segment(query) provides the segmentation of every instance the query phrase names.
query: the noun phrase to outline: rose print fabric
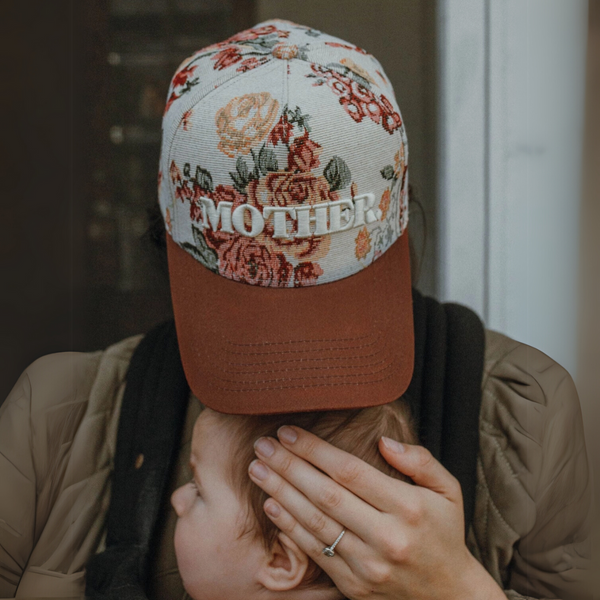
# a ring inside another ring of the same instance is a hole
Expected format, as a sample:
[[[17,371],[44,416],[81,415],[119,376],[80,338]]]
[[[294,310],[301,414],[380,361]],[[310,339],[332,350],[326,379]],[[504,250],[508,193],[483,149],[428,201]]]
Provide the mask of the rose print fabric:
[[[159,181],[159,199],[167,230],[174,240],[205,267],[236,282],[271,287],[300,287],[322,284],[354,274],[382,255],[403,233],[407,224],[407,146],[403,123],[391,87],[378,61],[364,50],[316,30],[285,21],[272,20],[203,49],[186,59],[173,77],[165,109]]]

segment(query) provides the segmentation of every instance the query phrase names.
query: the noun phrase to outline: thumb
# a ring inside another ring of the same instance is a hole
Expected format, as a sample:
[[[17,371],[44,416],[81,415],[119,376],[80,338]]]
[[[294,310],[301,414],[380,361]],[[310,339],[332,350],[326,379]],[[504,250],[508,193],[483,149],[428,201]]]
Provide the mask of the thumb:
[[[384,436],[379,440],[379,450],[386,461],[397,470],[411,478],[417,485],[427,488],[444,496],[454,502],[462,501],[462,494],[459,482],[440,462],[435,459],[429,450],[420,445],[402,444]]]

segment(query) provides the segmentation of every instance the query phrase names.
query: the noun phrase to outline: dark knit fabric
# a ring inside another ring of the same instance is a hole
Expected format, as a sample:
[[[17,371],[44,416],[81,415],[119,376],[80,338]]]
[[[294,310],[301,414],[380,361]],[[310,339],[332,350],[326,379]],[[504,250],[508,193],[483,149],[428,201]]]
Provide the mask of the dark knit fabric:
[[[485,343],[484,328],[478,316],[468,308],[457,304],[442,304],[413,290],[413,308],[415,331],[415,367],[412,379],[406,394],[418,426],[419,441],[459,480],[462,488],[465,520],[465,536],[473,517],[476,479],[476,464],[479,442],[479,417]]]
[[[146,600],[145,586],[147,581],[153,538],[161,507],[167,503],[166,492],[169,475],[175,462],[190,392],[181,365],[174,324],[171,320],[157,327],[146,335],[137,348],[130,363],[117,434],[117,450],[107,525],[106,549],[91,560],[86,572],[86,595],[97,600]],[[415,365],[413,377],[406,394],[418,428],[420,442],[460,481],[463,494],[466,531],[470,526],[474,509],[479,417],[484,350],[484,329],[477,315],[465,307],[454,304],[442,304],[413,290],[415,334]]]
[[[127,600],[146,599],[144,589],[148,576],[148,570],[154,532],[160,509],[169,499],[165,497],[168,480],[176,459],[183,427],[189,395],[189,390],[180,360],[174,325],[172,321],[158,326],[147,334],[139,344],[130,363],[120,416],[117,437],[117,445],[110,503],[107,519],[107,535],[105,551],[93,557],[86,567],[86,595],[95,598]]]

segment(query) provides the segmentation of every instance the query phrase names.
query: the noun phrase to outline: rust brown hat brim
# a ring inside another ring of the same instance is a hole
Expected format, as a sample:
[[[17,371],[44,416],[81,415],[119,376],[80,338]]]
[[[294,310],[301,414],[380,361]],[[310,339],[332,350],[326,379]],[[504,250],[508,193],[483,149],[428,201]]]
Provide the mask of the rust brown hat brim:
[[[170,281],[178,340],[183,366],[190,388],[203,404],[219,412],[234,414],[264,414],[365,407],[388,403],[400,397],[406,390],[412,377],[414,362],[414,336],[408,235],[406,231],[383,255],[359,273],[332,283],[292,289],[259,287],[232,281],[208,270],[167,236]]]

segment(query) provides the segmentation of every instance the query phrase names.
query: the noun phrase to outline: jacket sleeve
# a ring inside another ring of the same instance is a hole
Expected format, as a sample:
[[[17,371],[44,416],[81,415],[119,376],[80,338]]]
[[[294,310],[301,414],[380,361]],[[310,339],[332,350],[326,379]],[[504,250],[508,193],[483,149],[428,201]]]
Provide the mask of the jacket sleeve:
[[[592,599],[586,583],[591,567],[590,529],[591,487],[580,406],[575,386],[567,371],[542,352],[493,332],[488,332],[489,361],[486,365],[487,374],[484,380],[480,424],[480,454],[478,468],[478,491],[476,503],[476,522],[470,533],[470,541],[480,561],[504,588],[510,600],[528,598],[570,600]]]
[[[89,395],[96,377],[102,353],[66,353],[49,354],[33,362],[23,373],[0,409],[0,548],[0,597],[36,596],[42,591],[46,594],[76,595],[83,579],[83,571],[71,568],[77,561],[79,539],[74,534],[82,507],[79,506],[83,486],[80,482],[83,472],[77,462],[84,461],[94,464],[93,458],[84,453],[87,431],[83,431],[82,422],[89,423]]]
[[[140,336],[123,341],[104,351],[91,353],[61,353],[43,356],[26,369],[0,408],[0,598],[53,596],[58,597],[83,596],[85,564],[102,542],[105,515],[108,503],[119,407],[129,358]]]
[[[0,597],[14,597],[15,593],[33,546],[35,522],[36,500],[36,480],[30,441],[31,436],[29,410],[31,399],[31,386],[26,371],[20,378],[0,408],[0,493]]]

